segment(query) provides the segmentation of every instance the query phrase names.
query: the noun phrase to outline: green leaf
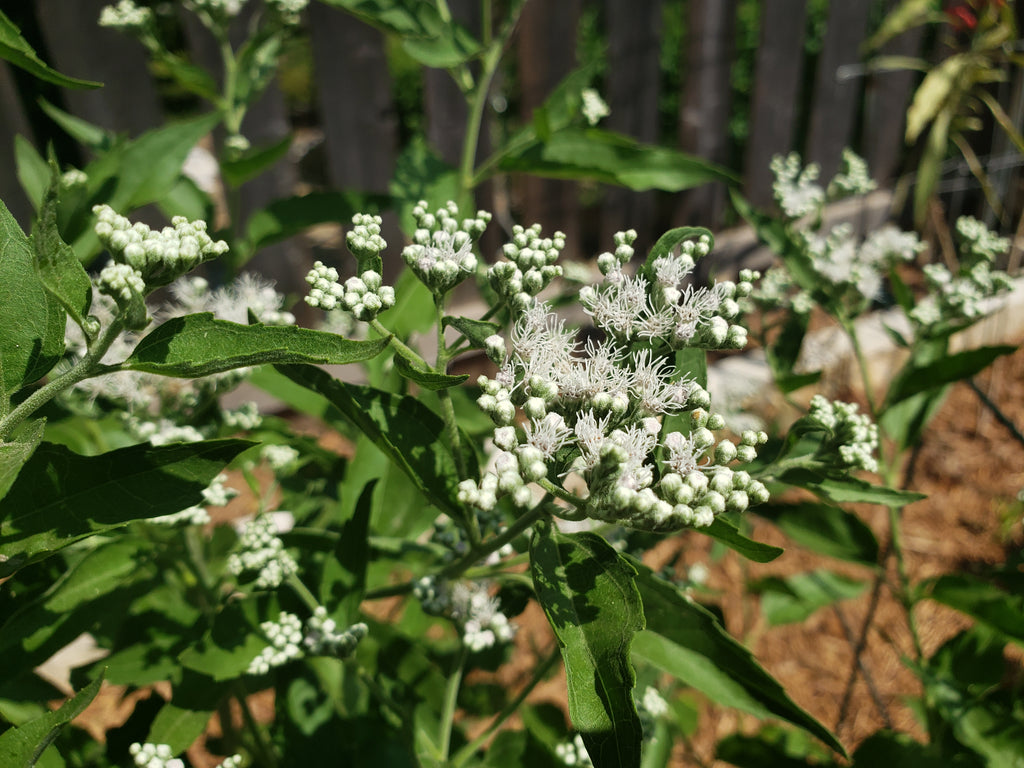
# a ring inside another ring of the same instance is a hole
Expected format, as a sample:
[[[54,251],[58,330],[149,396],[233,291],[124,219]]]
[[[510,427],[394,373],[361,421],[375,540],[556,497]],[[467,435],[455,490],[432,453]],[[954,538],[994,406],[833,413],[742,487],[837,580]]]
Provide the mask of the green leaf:
[[[1018,347],[1010,345],[1002,345],[977,348],[958,353],[947,355],[939,359],[925,364],[912,366],[908,364],[891,384],[886,399],[887,408],[917,394],[933,390],[944,385],[969,378],[983,370],[1000,357],[1017,351]]]
[[[443,316],[442,321],[442,327],[453,327],[469,341],[472,348],[479,349],[485,349],[487,338],[500,332],[501,327],[498,323],[453,316]]]
[[[15,481],[22,468],[41,442],[45,426],[45,420],[40,419],[31,423],[24,433],[16,437],[13,441],[0,443],[0,500],[4,497]]]
[[[592,533],[562,534],[549,524],[536,526],[530,549],[531,572],[536,592],[560,645],[567,676],[570,719],[582,736],[594,766],[640,766],[642,728],[632,697],[635,675],[629,659],[630,647],[634,634],[644,628],[644,613],[635,582],[636,570],[600,537]]]
[[[324,0],[327,4],[347,10],[364,21],[386,32],[396,34],[406,52],[418,62],[428,67],[446,69],[457,67],[467,62],[479,53],[481,46],[464,28],[441,15],[436,5],[415,0]]]
[[[264,171],[286,155],[292,143],[292,136],[288,135],[279,141],[266,147],[252,148],[237,159],[221,161],[220,166],[225,181],[232,187],[238,187]]]
[[[543,177],[569,179],[588,179],[623,186],[636,191],[655,189],[670,192],[676,192],[713,182],[737,183],[736,177],[721,167],[682,152],[665,147],[642,144],[624,135],[598,129],[578,129],[568,128],[552,133],[547,140],[530,144],[518,153],[505,155],[497,167],[502,171],[512,173],[526,173]]]
[[[388,346],[389,339],[361,341],[345,339],[332,333],[290,326],[243,325],[214,318],[213,313],[201,313],[172,318],[156,328],[140,341],[122,367],[128,370],[135,370],[169,376],[195,378],[238,368],[271,363],[344,364],[366,360],[377,355]]]
[[[39,97],[38,102],[41,109],[70,136],[90,149],[97,152],[109,149],[115,143],[116,137],[114,133],[84,120],[58,108],[45,99]]]
[[[180,662],[188,669],[207,675],[217,681],[232,680],[244,676],[251,662],[269,644],[257,629],[259,624],[254,601],[229,602],[214,619],[213,626],[201,640],[181,654]]]
[[[637,585],[641,593],[648,629],[638,634],[633,642],[633,654],[702,692],[718,704],[736,708],[761,718],[776,717],[802,728],[836,751],[845,754],[842,746],[831,732],[791,700],[783,687],[755,661],[749,650],[728,634],[713,615],[670,584],[660,579],[647,567],[633,560],[638,572]]]
[[[180,707],[172,701],[164,704],[153,721],[146,739],[147,743],[169,745],[173,754],[179,754],[187,749],[202,735],[212,716],[213,711],[197,710]]]
[[[752,540],[742,535],[732,523],[721,517],[716,517],[710,525],[701,529],[701,532],[732,549],[752,561],[762,563],[770,562],[780,556],[784,552],[782,548]]]
[[[402,377],[414,382],[425,389],[436,391],[453,387],[463,383],[469,378],[469,374],[449,375],[419,369],[415,367],[401,355],[395,354],[394,361],[396,369]]]
[[[896,444],[897,450],[902,451],[918,443],[923,432],[944,403],[950,387],[948,385],[909,397],[885,409],[878,420],[880,431]]]
[[[970,616],[978,621],[1010,638],[1019,645],[1024,646],[1024,597],[1019,590],[1008,592],[992,582],[967,574],[948,574],[930,583],[929,597]]]
[[[823,748],[802,732],[776,726],[767,726],[754,735],[732,734],[718,743],[715,755],[717,761],[724,761],[738,768],[838,768],[836,763],[825,754]]]
[[[835,506],[819,503],[801,503],[796,504],[764,505],[757,507],[754,513],[774,522],[793,542],[818,554],[873,566],[878,562],[879,547],[878,542],[870,528],[855,515]]]
[[[4,388],[0,396],[0,414],[6,410],[8,398],[24,386],[34,382],[49,372],[63,354],[66,317],[60,305],[50,297],[36,271],[30,242],[4,204],[0,200],[0,307],[4,307],[0,319],[0,387]]]
[[[366,572],[369,555],[369,525],[372,507],[372,496],[378,480],[371,480],[363,489],[355,506],[353,515],[345,523],[334,551],[334,557],[328,559],[324,566],[319,595],[321,604],[327,607],[334,619],[342,626],[349,626],[357,620],[359,605],[366,588]]]
[[[442,207],[450,200],[455,202],[463,213],[468,212],[473,200],[463,195],[456,170],[442,160],[432,151],[423,138],[417,136],[410,140],[397,159],[393,178],[388,188],[398,210],[402,231],[413,232],[417,227],[411,211],[420,200],[426,201],[428,210],[436,210]]]
[[[20,134],[15,137],[14,148],[18,179],[27,197],[35,209],[39,209],[50,181],[50,169],[48,163],[36,150],[30,141]]]
[[[820,497],[837,504],[858,503],[867,503],[901,507],[924,498],[926,494],[899,490],[872,484],[854,477],[830,477],[822,478],[816,474],[809,476],[802,469],[782,473],[778,479],[791,485],[809,490]]]
[[[99,692],[102,682],[102,675],[90,683],[55,711],[46,714],[19,727],[11,728],[0,735],[0,764],[8,768],[32,768],[64,727],[84,711]]]
[[[948,768],[952,765],[959,765],[950,760],[948,756],[943,755],[937,746],[922,744],[906,734],[882,730],[873,734],[858,746],[853,756],[855,768],[877,768],[881,766],[905,766],[909,768]],[[963,763],[963,768],[967,768],[970,763]]]
[[[61,446],[44,443],[37,448],[0,504],[0,577],[8,575],[27,563],[42,559],[73,542],[131,521],[177,512],[200,501],[201,493],[234,457],[253,444],[239,440],[217,440],[190,444],[177,444],[157,447],[145,444],[117,450],[93,457],[79,456]]]
[[[0,12],[0,57],[31,74],[37,78],[61,87],[76,89],[101,87],[102,83],[69,77],[58,72],[42,61],[21,35],[19,29],[7,16]]]
[[[840,601],[855,597],[863,592],[865,585],[863,581],[846,577],[830,571],[820,569],[812,572],[798,574],[785,578],[765,578],[753,584],[753,590],[761,594],[761,609],[771,627],[803,621],[819,609]]]
[[[893,38],[917,26],[936,20],[938,8],[935,0],[903,0],[887,13],[878,29],[867,41],[862,44],[862,50],[868,51],[877,49]]]
[[[934,120],[939,113],[945,109],[952,95],[958,87],[957,82],[973,64],[971,54],[953,54],[928,71],[920,85],[915,92],[912,102],[907,112],[907,121],[905,139],[907,144],[913,144],[928,124]]]
[[[63,241],[57,226],[57,206],[60,183],[60,173],[55,160],[50,158],[51,180],[30,239],[34,250],[36,266],[44,287],[60,303],[75,322],[81,327],[90,310],[92,299],[92,281],[72,249]]]
[[[374,214],[390,206],[390,198],[385,195],[374,195],[348,191],[332,191],[328,192],[317,192],[276,200],[250,216],[246,225],[245,243],[241,247],[247,256],[269,245],[300,233],[317,224],[334,222],[350,227],[353,214],[360,212]]]
[[[464,514],[462,506],[457,500],[457,485],[459,481],[452,456],[439,440],[444,430],[444,422],[427,407],[411,397],[396,395],[383,391],[338,381],[322,370],[307,366],[276,366],[277,370],[296,382],[324,396],[352,424],[358,428],[407,475],[430,502],[451,516],[461,518]]]

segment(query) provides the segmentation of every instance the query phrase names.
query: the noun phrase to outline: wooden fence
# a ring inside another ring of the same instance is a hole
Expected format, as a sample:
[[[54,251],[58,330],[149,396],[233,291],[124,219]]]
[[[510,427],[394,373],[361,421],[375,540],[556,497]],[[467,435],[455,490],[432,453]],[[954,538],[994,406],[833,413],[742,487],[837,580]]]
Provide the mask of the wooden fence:
[[[820,3],[798,0],[602,0],[528,0],[511,49],[522,121],[577,63],[575,40],[581,14],[597,14],[606,40],[607,63],[601,89],[612,110],[605,126],[647,142],[663,141],[731,168],[743,179],[743,193],[758,206],[771,204],[770,156],[795,149],[822,166],[825,179],[836,169],[843,146],[852,145],[865,156],[875,177],[889,183],[902,171],[904,114],[916,79],[904,73],[840,77],[861,62],[860,45],[894,0],[832,0],[820,19]],[[331,187],[386,192],[400,147],[392,84],[382,34],[342,11],[315,1],[305,14],[310,39],[324,174]],[[60,92],[67,110],[103,127],[135,134],[161,123],[166,116],[140,44],[95,24],[105,0],[35,0],[34,11],[13,15],[45,59],[65,73],[106,83],[101,90]],[[481,190],[481,206],[514,212],[516,220],[566,231],[577,255],[590,255],[608,247],[614,230],[638,228],[641,248],[662,228],[689,223],[719,228],[726,220],[727,196],[720,184],[676,194],[590,188],[583,206],[577,184],[526,177]],[[32,128],[44,125],[34,104],[20,99],[10,69],[0,65],[0,196],[23,222],[31,213],[16,181],[12,148],[16,133],[41,141]],[[429,70],[424,75],[423,123],[428,141],[441,158],[457,163],[465,106],[445,72]],[[243,131],[257,145],[282,138],[292,129],[284,97],[274,85],[248,115]],[[293,193],[301,177],[294,157],[244,187],[243,210],[256,211],[270,200]],[[678,86],[667,84],[661,68],[665,12],[685,13],[686,33],[677,55],[684,77]],[[296,266],[307,257],[292,243],[262,254],[256,267],[295,289]],[[658,106],[668,87],[680,87],[677,137],[662,136]],[[214,60],[212,41],[196,23],[183,26],[190,53],[201,62]],[[757,12],[756,50],[748,53],[737,43],[739,13]],[[454,16],[471,29],[479,27],[479,0],[448,0]],[[916,55],[923,45],[920,33],[898,37],[885,52]],[[747,91],[732,87],[736,65],[743,56],[753,64],[752,81]],[[728,126],[743,112],[748,128],[745,146],[731,141]],[[808,52],[808,24],[814,22],[817,51]]]

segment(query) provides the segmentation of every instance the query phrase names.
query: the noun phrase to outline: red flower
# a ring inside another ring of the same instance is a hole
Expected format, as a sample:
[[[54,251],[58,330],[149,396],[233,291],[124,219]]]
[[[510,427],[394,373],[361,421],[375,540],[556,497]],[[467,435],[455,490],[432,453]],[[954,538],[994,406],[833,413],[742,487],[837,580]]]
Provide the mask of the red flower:
[[[978,21],[973,11],[966,5],[957,5],[944,10],[949,23],[956,31],[960,32],[972,30],[976,28]]]

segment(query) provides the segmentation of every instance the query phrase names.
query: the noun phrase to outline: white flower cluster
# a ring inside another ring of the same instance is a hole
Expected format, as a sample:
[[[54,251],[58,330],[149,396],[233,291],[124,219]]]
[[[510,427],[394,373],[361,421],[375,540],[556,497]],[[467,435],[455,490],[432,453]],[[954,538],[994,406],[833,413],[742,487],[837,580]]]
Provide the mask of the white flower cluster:
[[[581,735],[577,733],[570,742],[564,742],[557,744],[555,749],[556,755],[565,765],[580,768],[592,768],[594,765],[587,751]]]
[[[180,424],[165,418],[150,420],[142,419],[128,414],[124,419],[125,428],[138,440],[147,441],[156,446],[178,443],[198,442],[204,440],[205,436],[195,427],[187,424]]]
[[[160,317],[170,317],[193,313],[212,312],[217,318],[240,324],[247,324],[250,311],[259,322],[268,325],[295,325],[294,314],[283,309],[286,298],[276,290],[272,281],[252,273],[245,273],[223,287],[212,290],[204,278],[193,276],[183,277],[170,285],[169,289],[174,301],[160,310]]]
[[[248,674],[259,675],[265,674],[271,670],[303,656],[302,648],[304,637],[301,620],[294,614],[282,611],[276,621],[266,621],[259,624],[263,634],[270,643],[250,662],[247,670]]]
[[[110,296],[118,306],[123,307],[127,305],[134,299],[141,300],[145,293],[146,285],[140,272],[128,264],[112,263],[105,266],[100,272],[97,279],[97,289],[103,294]]]
[[[772,158],[770,168],[774,175],[773,192],[775,199],[787,217],[794,219],[800,218],[809,214],[819,212],[825,201],[825,190],[816,182],[820,174],[820,167],[812,163],[801,169],[801,159],[797,153],[791,153],[785,157],[777,155]]]
[[[552,237],[542,237],[540,224],[535,224],[528,228],[514,225],[511,241],[503,246],[502,253],[506,260],[497,263],[488,268],[488,278],[491,285],[509,306],[520,312],[532,305],[534,297],[554,279],[562,274],[562,268],[555,263],[565,245],[565,234],[557,231]]]
[[[262,589],[273,589],[280,585],[285,578],[298,572],[297,563],[285,549],[282,541],[278,536],[273,517],[269,515],[261,515],[244,524],[239,540],[240,552],[230,554],[227,565],[229,571],[236,576],[249,572],[256,572],[255,587]]]
[[[581,93],[582,102],[581,111],[588,123],[592,126],[596,125],[602,119],[610,115],[610,108],[595,89],[591,88],[585,88]]]
[[[870,176],[866,161],[848,148],[844,148],[842,155],[842,163],[839,171],[830,182],[825,195],[830,199],[835,199],[852,196],[864,195],[876,189],[877,184]]]
[[[267,0],[267,5],[276,10],[285,24],[299,24],[301,12],[309,5],[309,0]]]
[[[221,473],[213,481],[210,486],[202,491],[204,505],[194,505],[178,512],[150,519],[149,522],[160,525],[171,526],[180,525],[206,525],[211,521],[206,508],[212,506],[226,506],[232,498],[238,495],[238,490],[225,485],[228,478],[227,474]]]
[[[657,689],[652,686],[647,686],[639,703],[639,707],[643,713],[652,719],[656,719],[661,717],[668,713],[669,708],[668,704]]]
[[[295,449],[286,445],[267,444],[262,447],[260,451],[261,458],[267,462],[272,469],[279,471],[290,467],[299,459],[299,452]]]
[[[926,265],[923,270],[930,297],[916,305],[908,315],[918,326],[931,327],[944,323],[959,325],[978,319],[986,313],[985,300],[1012,289],[1012,280],[1007,273],[992,268],[992,261],[1009,248],[1009,240],[989,231],[983,223],[972,217],[961,217],[955,222],[960,244],[961,263],[958,272],[954,274],[945,266],[937,263]]]
[[[413,594],[420,602],[424,611],[429,614],[447,616],[457,622],[461,628],[465,645],[470,651],[479,652],[498,644],[512,641],[517,628],[500,610],[500,602],[498,598],[490,594],[489,584],[460,582],[453,584],[428,576],[420,579],[414,585]]]
[[[79,186],[84,186],[88,181],[88,175],[83,171],[75,168],[71,168],[63,173],[60,180],[60,185],[62,189],[68,189]]]
[[[328,616],[327,610],[322,606],[318,606],[311,617],[307,621],[307,629],[303,642],[308,652],[314,655],[330,655],[339,658],[346,658],[352,654],[360,640],[365,637],[368,631],[367,624],[360,622],[352,625],[339,633],[336,622]]]
[[[195,12],[208,14],[215,17],[225,19],[233,18],[238,15],[248,0],[186,0],[185,5]]]
[[[233,409],[221,409],[221,418],[225,426],[240,430],[253,430],[259,427],[262,422],[262,416],[259,411],[259,405],[253,401],[249,401]]]
[[[382,284],[381,274],[368,269],[359,277],[352,276],[342,284],[337,270],[317,261],[305,278],[312,288],[304,301],[311,306],[329,310],[340,307],[351,313],[357,320],[368,321],[373,320],[381,312],[395,305],[395,296],[393,288]]]
[[[352,220],[353,226],[346,234],[346,244],[352,254],[360,261],[378,258],[388,245],[381,234],[383,221],[382,216],[359,213],[355,213]]]
[[[92,207],[97,217],[95,231],[101,242],[109,251],[114,261],[131,267],[145,283],[148,288],[164,285],[194,268],[204,261],[225,254],[229,248],[223,240],[213,241],[206,232],[206,222],[199,220],[190,223],[184,216],[173,217],[171,226],[155,231],[140,221],[134,224],[105,204]]]
[[[179,758],[175,758],[169,744],[153,744],[149,743],[141,744],[137,742],[130,745],[129,750],[134,765],[143,768],[185,768],[185,763]],[[235,754],[222,761],[216,768],[240,768],[242,761],[241,755]]]
[[[477,258],[472,249],[491,219],[491,214],[486,211],[478,211],[475,217],[458,221],[458,206],[450,201],[442,208],[433,213],[428,212],[426,201],[421,201],[412,209],[417,227],[413,235],[413,243],[403,249],[402,258],[421,281],[437,295],[443,295],[475,271],[477,267]]]
[[[132,0],[120,0],[117,4],[104,7],[101,11],[99,19],[99,26],[112,28],[116,30],[130,33],[144,30],[152,23],[153,13],[150,8],[138,5]]]
[[[605,276],[603,286],[583,286],[579,292],[581,304],[597,325],[620,342],[634,339],[667,339],[673,348],[688,346],[737,349],[746,346],[747,334],[745,327],[734,322],[742,312],[738,301],[750,295],[753,280],[760,276],[746,269],[739,275],[739,282],[720,282],[712,288],[683,286],[699,259],[710,251],[710,238],[684,241],[679,252],[655,259],[648,274],[626,275],[620,269],[632,256],[634,233],[630,231],[614,236],[618,246],[614,254],[604,253],[598,259],[598,264]]]
[[[806,418],[809,424],[819,427],[826,432],[827,436],[818,452],[821,455],[838,455],[844,469],[862,469],[874,473],[879,469],[875,455],[878,447],[878,429],[867,414],[859,414],[857,404],[829,400],[821,395],[817,395],[812,398]]]
[[[750,298],[755,305],[767,309],[788,309],[800,315],[807,315],[814,309],[814,300],[808,292],[803,290],[794,290],[792,279],[786,269],[780,266],[773,266],[766,270],[750,295]]]

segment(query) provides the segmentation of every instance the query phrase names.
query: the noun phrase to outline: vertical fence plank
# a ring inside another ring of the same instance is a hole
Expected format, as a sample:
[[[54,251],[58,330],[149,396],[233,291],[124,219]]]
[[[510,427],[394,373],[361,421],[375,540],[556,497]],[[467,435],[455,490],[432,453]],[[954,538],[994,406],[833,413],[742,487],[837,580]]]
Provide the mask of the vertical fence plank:
[[[866,32],[870,3],[845,0],[833,0],[830,5],[822,52],[819,57],[806,152],[806,159],[821,165],[821,178],[827,180],[835,173],[839,166],[842,149],[850,143],[862,85],[861,78],[838,79],[837,74],[843,66],[856,66],[860,61],[860,47]]]
[[[0,113],[3,117],[0,121],[0,198],[24,230],[28,228],[32,214],[32,208],[18,181],[14,151],[14,141],[16,136],[20,135],[32,141],[32,131],[21,104],[10,69],[6,62],[0,61]]]
[[[428,67],[424,75],[424,105],[427,141],[430,145],[446,163],[458,168],[461,158],[468,112],[465,97],[448,72]],[[481,22],[480,3],[476,0],[449,0],[448,5],[453,19],[476,36],[479,32]],[[481,137],[486,137],[486,130],[481,130]]]
[[[685,70],[687,77],[680,107],[680,145],[683,150],[715,163],[724,164],[728,161],[729,143],[728,133],[731,105],[730,75],[735,49],[736,0],[691,0],[685,49]],[[680,223],[716,227],[726,207],[726,188],[724,184],[713,184],[683,193],[675,216]]]
[[[522,117],[529,122],[533,110],[541,104],[554,87],[574,67],[580,0],[562,0],[558,3],[535,1],[526,3],[519,26],[518,71],[520,81]],[[578,258],[581,251],[577,185],[567,181],[523,177],[519,185],[522,194],[520,219],[526,226],[539,221],[547,232],[560,230],[567,234],[566,257]]]
[[[745,188],[748,199],[757,206],[769,206],[772,201],[772,177],[768,164],[773,154],[789,152],[793,147],[793,137],[797,117],[796,110],[803,68],[803,47],[806,17],[806,0],[765,0],[761,9],[760,43],[755,64],[755,83],[751,109],[750,128],[745,160]]]
[[[64,90],[67,109],[77,116],[108,129],[121,131],[136,135],[161,123],[163,116],[157,92],[147,66],[146,54],[141,44],[128,35],[97,25],[101,10],[109,0],[36,0],[36,13],[53,65],[59,70],[73,76],[103,82],[105,87],[88,90]]]
[[[656,143],[659,138],[659,118],[658,111],[660,76],[659,57],[660,32],[662,21],[662,0],[605,0],[605,27],[607,39],[607,70],[604,96],[612,112],[604,123],[608,128],[647,143]],[[657,200],[655,192],[637,193],[621,187],[608,187],[605,192],[601,215],[599,249],[611,249],[613,233],[632,228],[638,232],[637,253],[645,253],[653,242]]]

